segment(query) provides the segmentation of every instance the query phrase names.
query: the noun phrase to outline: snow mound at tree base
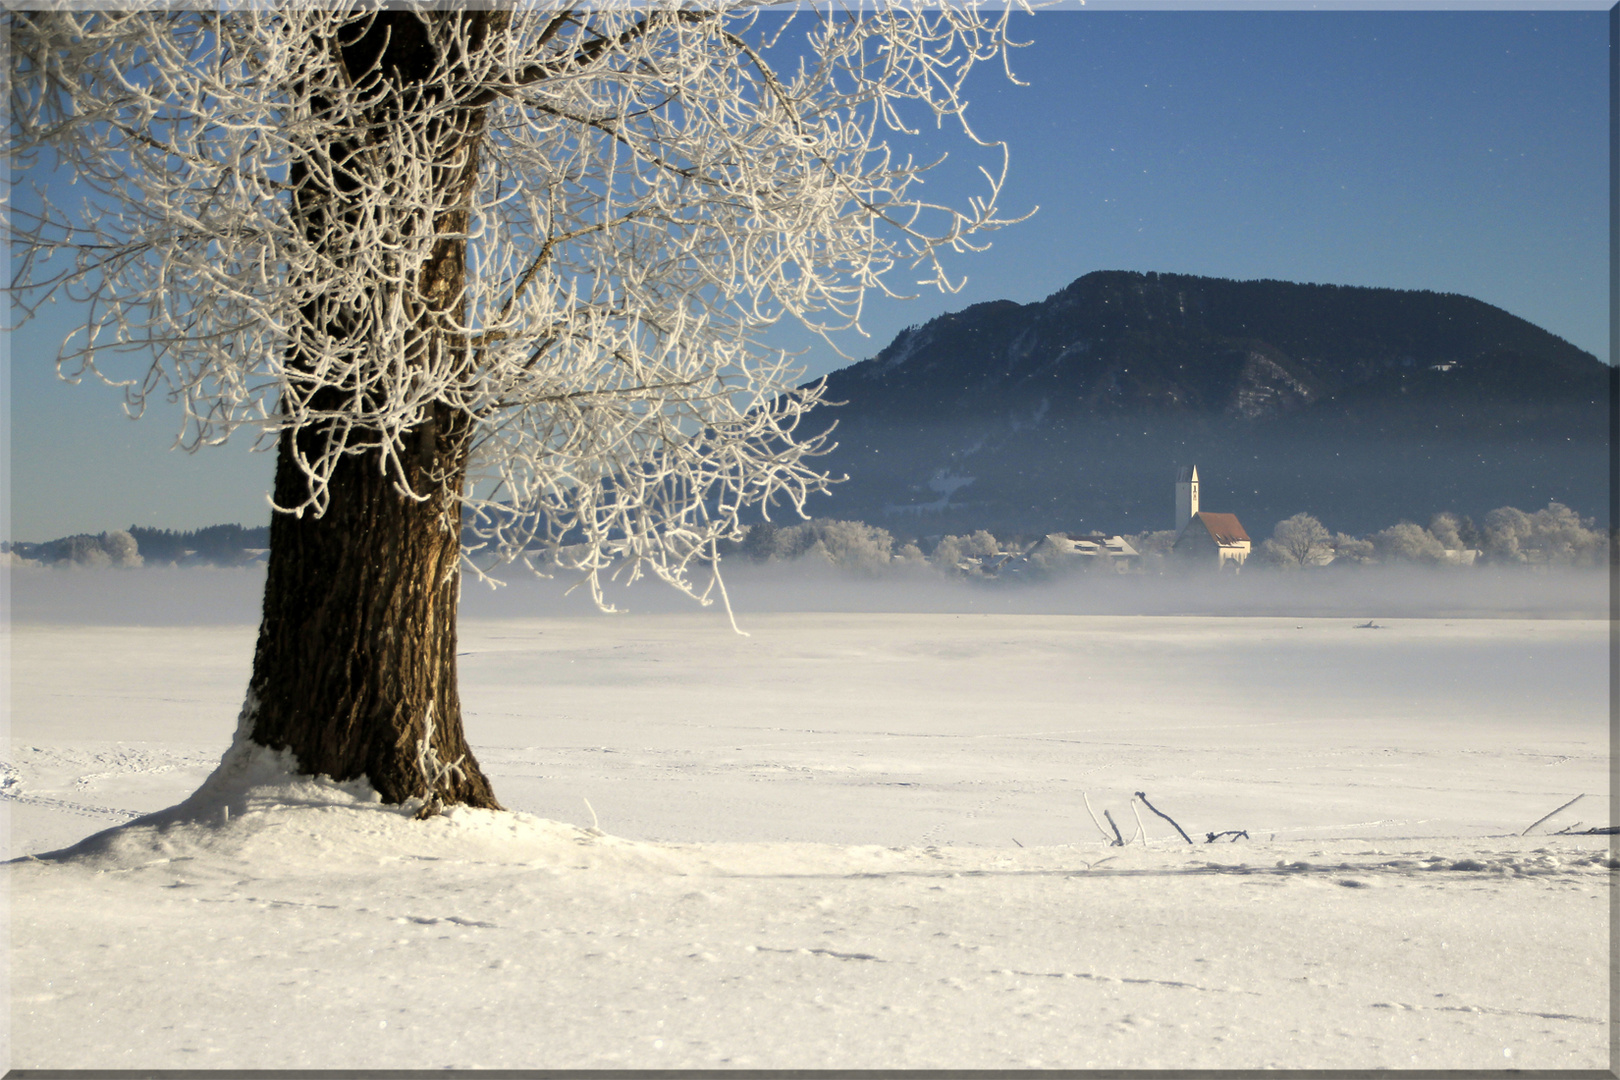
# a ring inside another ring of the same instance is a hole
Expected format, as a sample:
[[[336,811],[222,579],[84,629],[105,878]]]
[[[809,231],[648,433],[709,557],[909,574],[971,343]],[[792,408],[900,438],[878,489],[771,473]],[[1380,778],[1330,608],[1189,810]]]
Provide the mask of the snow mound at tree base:
[[[173,806],[95,834],[67,848],[31,857],[42,861],[75,863],[102,872],[125,871],[166,861],[190,860],[254,866],[256,872],[294,870],[301,865],[313,873],[356,862],[374,865],[378,858],[461,859],[488,858],[540,868],[565,864],[579,845],[591,845],[614,854],[622,865],[653,868],[662,863],[656,845],[637,843],[527,814],[456,806],[425,820],[416,820],[420,801],[388,805],[364,778],[344,782],[298,773],[291,753],[250,745],[231,749],[213,775],[192,796]]]

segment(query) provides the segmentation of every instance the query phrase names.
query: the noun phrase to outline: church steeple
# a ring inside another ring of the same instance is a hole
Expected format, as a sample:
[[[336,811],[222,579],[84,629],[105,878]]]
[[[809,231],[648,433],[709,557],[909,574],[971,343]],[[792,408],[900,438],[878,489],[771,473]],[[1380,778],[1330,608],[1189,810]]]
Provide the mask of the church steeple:
[[[1187,525],[1199,512],[1199,484],[1196,465],[1179,468],[1176,481],[1176,519],[1175,528],[1177,532],[1184,530]]]

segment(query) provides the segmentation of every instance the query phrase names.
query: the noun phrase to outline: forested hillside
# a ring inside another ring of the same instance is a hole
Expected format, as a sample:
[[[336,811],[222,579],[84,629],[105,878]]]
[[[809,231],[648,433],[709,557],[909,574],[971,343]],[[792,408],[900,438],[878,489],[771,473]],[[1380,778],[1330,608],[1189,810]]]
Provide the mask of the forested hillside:
[[[1503,504],[1540,505],[1556,499],[1586,514],[1606,517],[1608,368],[1593,356],[1524,320],[1470,297],[1429,292],[1101,271],[1087,275],[1037,304],[984,303],[904,331],[876,357],[835,372],[828,381],[839,445],[826,465],[851,477],[815,507],[819,515],[859,518],[910,532],[1069,528],[1132,530],[1169,527],[1175,466],[1196,463],[1204,479],[1205,507],[1270,521],[1303,509],[1357,532],[1443,509],[1475,514]]]

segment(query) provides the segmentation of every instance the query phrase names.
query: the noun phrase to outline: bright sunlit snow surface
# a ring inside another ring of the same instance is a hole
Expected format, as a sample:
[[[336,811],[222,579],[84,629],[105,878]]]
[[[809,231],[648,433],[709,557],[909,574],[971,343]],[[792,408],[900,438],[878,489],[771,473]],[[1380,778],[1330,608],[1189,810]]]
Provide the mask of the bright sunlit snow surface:
[[[92,838],[67,856],[9,864],[13,1068],[193,1067],[1008,1067],[1603,1068],[1609,1066],[1609,904],[1614,863],[1605,838],[1554,833],[1608,823],[1607,627],[1601,574],[1482,592],[1478,577],[1284,595],[1261,582],[1225,601],[1141,585],[1137,615],[1083,587],[915,592],[828,578],[779,590],[733,582],[746,638],[714,611],[596,616],[540,587],[467,595],[461,642],[468,736],[512,814],[458,810],[421,824],[373,801],[366,785],[288,780],[273,754],[258,754],[179,809]],[[15,856],[43,853],[188,797],[213,771],[232,734],[252,651],[253,572],[15,572],[11,749],[1,781]],[[1107,844],[1084,800],[1118,824],[1128,845]],[[1137,790],[1190,833],[1193,845],[1131,796]],[[1521,837],[1538,817],[1580,794],[1586,797]],[[1207,833],[1242,829],[1249,838],[1205,843]]]

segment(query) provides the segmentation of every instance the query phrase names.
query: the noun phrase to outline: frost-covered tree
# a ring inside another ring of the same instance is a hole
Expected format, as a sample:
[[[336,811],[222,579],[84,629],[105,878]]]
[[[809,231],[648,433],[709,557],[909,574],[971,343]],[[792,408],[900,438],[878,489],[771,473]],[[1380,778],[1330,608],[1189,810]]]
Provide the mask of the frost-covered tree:
[[[1125,540],[1144,557],[1154,556],[1163,557],[1169,556],[1180,533],[1175,530],[1159,530],[1124,536]]]
[[[998,219],[999,172],[965,209],[931,204],[919,195],[924,165],[890,151],[885,140],[916,119],[962,121],[962,80],[978,63],[1005,58],[1008,12],[882,4],[783,16],[724,1],[460,11],[429,5],[189,5],[166,11],[10,11],[11,160],[22,169],[69,168],[85,201],[13,218],[16,294],[26,312],[58,292],[81,302],[88,321],[59,357],[65,376],[97,375],[123,387],[135,411],[156,393],[184,406],[186,446],[218,443],[246,426],[277,450],[267,587],[251,680],[227,770],[261,748],[291,752],[298,772],[367,779],[389,802],[498,804],[463,737],[454,656],[464,530],[484,552],[515,561],[550,550],[595,586],[602,572],[650,573],[698,595],[690,571],[740,534],[739,509],[774,499],[797,505],[824,483],[810,460],[824,443],[799,425],[819,397],[761,337],[779,319],[825,334],[857,323],[864,295],[900,275],[946,286],[937,251],[970,248]]]
[[[1493,562],[1502,563],[1525,562],[1527,557],[1521,546],[1531,535],[1533,524],[1529,515],[1514,507],[1502,507],[1488,513],[1483,520],[1484,556]]]
[[[1269,561],[1280,566],[1294,568],[1318,566],[1329,560],[1333,553],[1331,535],[1318,519],[1306,513],[1298,513],[1276,524],[1272,537],[1261,544],[1262,555]]]
[[[894,537],[886,530],[861,522],[830,519],[817,519],[779,530],[776,534],[775,558],[784,559],[814,558],[841,568],[876,574],[886,567],[891,559]]]
[[[1471,549],[1479,537],[1470,518],[1447,511],[1433,515],[1428,526],[1428,531],[1445,549],[1454,551]]]
[[[1411,522],[1402,522],[1373,534],[1370,538],[1377,557],[1381,562],[1403,562],[1433,565],[1444,560],[1444,550],[1439,541],[1424,528]]]
[[[1161,573],[1172,553],[1175,541],[1181,533],[1174,530],[1159,530],[1124,536],[1124,539],[1139,553],[1142,566],[1150,572]]]
[[[91,568],[128,568],[141,566],[143,561],[136,540],[128,531],[115,530],[98,534],[80,534],[50,541],[41,545],[39,551],[42,561]]]
[[[111,564],[116,567],[140,567],[144,561],[139,553],[137,540],[127,531],[114,530],[101,533],[99,537],[102,549],[106,554]]]
[[[972,572],[978,570],[978,564],[968,560],[980,560],[992,557],[1000,553],[1001,547],[996,538],[986,530],[979,530],[966,536],[946,535],[935,546],[930,558],[937,567],[948,572],[963,571]]]
[[[813,519],[794,526],[778,527],[769,522],[761,522],[748,527],[746,537],[733,547],[738,553],[757,562],[785,562],[813,557],[838,567],[876,573],[886,567],[892,558],[893,538],[888,531],[862,522],[831,519]]]
[[[1576,511],[1561,503],[1550,502],[1548,507],[1530,516],[1531,524],[1530,543],[1538,554],[1540,560],[1551,564],[1573,566],[1600,566],[1608,562],[1608,532],[1594,528],[1595,520],[1581,517]]]
[[[1609,538],[1606,531],[1595,529],[1593,519],[1583,519],[1572,508],[1552,501],[1545,509],[1529,514],[1512,507],[1503,507],[1486,514],[1482,531],[1486,558],[1498,563],[1529,563],[1576,566],[1600,566],[1608,560]]]
[[[1375,546],[1372,541],[1356,537],[1343,533],[1336,533],[1332,540],[1334,565],[1364,565],[1375,560]]]

